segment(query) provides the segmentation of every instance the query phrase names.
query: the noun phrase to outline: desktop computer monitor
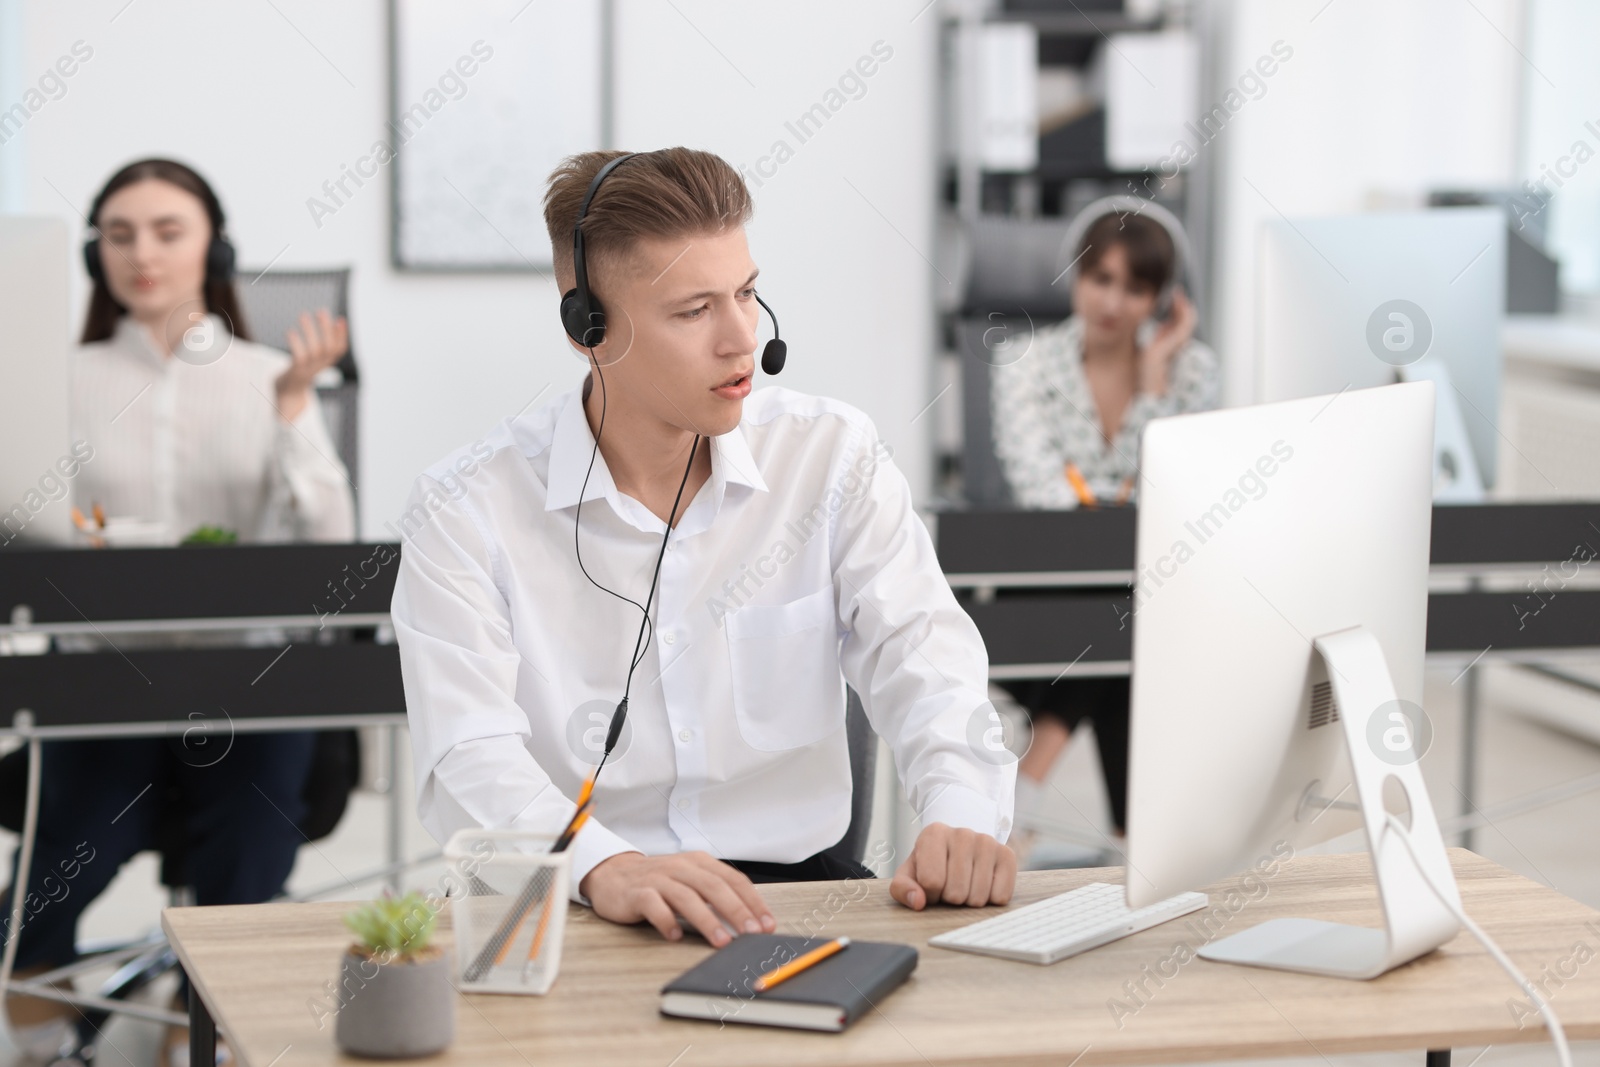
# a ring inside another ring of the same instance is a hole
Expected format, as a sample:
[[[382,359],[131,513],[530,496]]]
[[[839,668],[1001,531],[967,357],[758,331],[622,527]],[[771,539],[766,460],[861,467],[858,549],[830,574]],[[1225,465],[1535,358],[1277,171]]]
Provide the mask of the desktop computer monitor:
[[[1140,908],[1365,826],[1389,929],[1375,930],[1302,920],[1276,920],[1204,947],[1198,955],[1348,977],[1372,977],[1449,939],[1458,926],[1384,822],[1387,810],[1400,814],[1434,881],[1453,890],[1452,875],[1416,760],[1426,743],[1427,719],[1421,713],[1429,560],[1434,384],[1423,381],[1152,421],[1143,434],[1134,598],[1127,872],[1128,906]]]
[[[57,218],[0,215],[0,403],[0,546],[68,543],[72,533],[68,480],[62,471],[77,469],[70,450],[68,353],[69,349],[68,295],[71,242],[66,224]]]
[[[1496,478],[1501,357],[1500,331],[1505,309],[1506,220],[1500,208],[1452,208],[1293,220],[1276,219],[1263,224],[1258,245],[1255,400],[1268,402],[1389,384],[1400,378],[1430,377],[1439,384],[1435,472],[1436,498],[1453,502],[1476,501]]]

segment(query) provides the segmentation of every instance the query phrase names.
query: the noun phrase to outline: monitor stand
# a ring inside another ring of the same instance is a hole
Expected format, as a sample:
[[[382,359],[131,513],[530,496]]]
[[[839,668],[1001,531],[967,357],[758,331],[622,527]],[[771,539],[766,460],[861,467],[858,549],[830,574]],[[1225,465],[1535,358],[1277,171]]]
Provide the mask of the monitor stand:
[[[1459,922],[1427,883],[1403,840],[1386,825],[1390,810],[1407,826],[1416,857],[1457,909],[1459,898],[1441,834],[1414,755],[1410,754],[1412,725],[1403,714],[1379,643],[1373,633],[1359,626],[1317,637],[1312,644],[1331,684],[1350,758],[1356,800],[1366,831],[1385,926],[1377,929],[1302,918],[1272,919],[1200,949],[1197,955],[1211,960],[1355,979],[1371,979],[1441,946],[1458,932]],[[1379,749],[1400,754],[1390,760]]]

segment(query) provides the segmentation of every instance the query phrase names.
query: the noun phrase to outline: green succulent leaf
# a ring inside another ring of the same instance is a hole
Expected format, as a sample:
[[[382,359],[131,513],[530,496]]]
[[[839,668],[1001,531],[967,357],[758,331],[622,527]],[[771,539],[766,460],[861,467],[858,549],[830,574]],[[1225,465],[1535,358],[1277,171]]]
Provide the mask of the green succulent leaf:
[[[435,927],[438,908],[419,893],[413,892],[399,898],[388,895],[372,901],[345,915],[344,923],[357,937],[361,946],[371,954],[404,957],[415,955],[428,947]]]
[[[201,545],[234,544],[239,540],[236,531],[213,525],[201,525],[182,539],[181,544],[186,545]]]

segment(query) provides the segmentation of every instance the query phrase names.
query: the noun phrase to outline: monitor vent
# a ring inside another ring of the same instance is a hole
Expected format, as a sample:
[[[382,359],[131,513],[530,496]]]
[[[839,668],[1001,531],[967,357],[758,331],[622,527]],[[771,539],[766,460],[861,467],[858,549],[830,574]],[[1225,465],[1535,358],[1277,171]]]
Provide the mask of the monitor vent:
[[[1339,721],[1339,711],[1333,697],[1331,682],[1323,681],[1314,684],[1311,701],[1308,728],[1313,729]]]

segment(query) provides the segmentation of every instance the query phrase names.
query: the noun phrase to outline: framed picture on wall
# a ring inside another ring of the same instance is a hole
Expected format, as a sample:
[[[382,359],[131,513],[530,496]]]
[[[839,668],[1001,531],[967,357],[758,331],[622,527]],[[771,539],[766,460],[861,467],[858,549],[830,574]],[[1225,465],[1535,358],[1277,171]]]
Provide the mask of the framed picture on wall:
[[[371,154],[390,168],[392,187],[391,259],[398,269],[425,271],[546,271],[550,265],[549,239],[543,223],[542,200],[547,177],[562,157],[609,144],[611,3],[607,0],[560,3],[537,0],[390,0],[390,120],[384,137]]]

